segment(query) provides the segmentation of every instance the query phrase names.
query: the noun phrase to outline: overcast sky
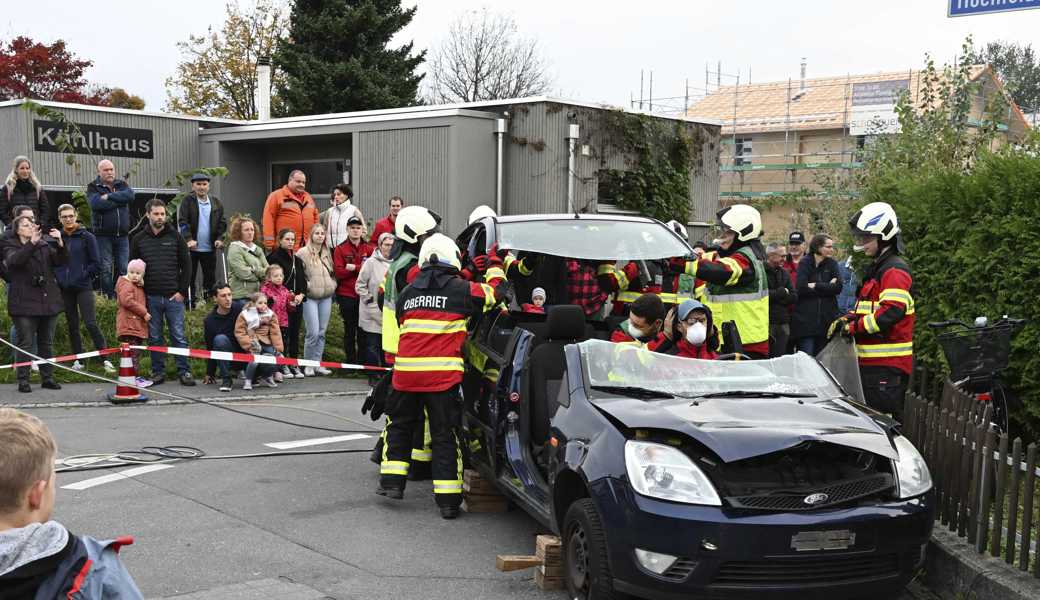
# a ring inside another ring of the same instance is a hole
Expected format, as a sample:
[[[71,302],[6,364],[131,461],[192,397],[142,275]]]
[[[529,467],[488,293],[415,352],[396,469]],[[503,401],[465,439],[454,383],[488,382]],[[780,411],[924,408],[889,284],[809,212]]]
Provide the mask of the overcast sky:
[[[691,87],[704,88],[705,64],[722,62],[722,71],[759,82],[797,77],[802,56],[808,60],[808,77],[919,68],[927,51],[940,62],[952,60],[965,36],[972,33],[977,44],[999,39],[1031,44],[1040,28],[1040,10],[947,19],[946,0],[874,0],[867,2],[820,0],[643,1],[528,0],[522,3],[500,0],[404,0],[404,5],[418,4],[417,16],[399,39],[413,39],[418,49],[437,44],[452,16],[484,6],[512,14],[522,35],[538,38],[555,74],[554,96],[626,106],[631,96],[639,97],[640,69],[654,72],[654,97],[681,96],[687,77]],[[180,59],[174,43],[223,23],[223,3],[217,0],[67,2],[58,0],[36,0],[27,11],[4,11],[0,26],[4,39],[23,34],[48,43],[62,37],[78,56],[95,61],[87,76],[91,82],[123,87],[147,100],[147,110],[161,110],[165,103],[164,83]]]

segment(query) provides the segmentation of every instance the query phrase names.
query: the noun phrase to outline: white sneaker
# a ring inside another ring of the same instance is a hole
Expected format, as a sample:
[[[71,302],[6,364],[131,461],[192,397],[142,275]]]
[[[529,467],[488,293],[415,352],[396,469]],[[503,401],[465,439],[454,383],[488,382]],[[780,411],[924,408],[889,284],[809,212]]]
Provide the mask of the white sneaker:
[[[76,360],[71,366],[72,369],[76,371],[83,371],[84,369],[84,365],[78,360]],[[37,365],[33,365],[34,367]]]
[[[280,372],[275,372],[273,376],[274,382],[278,383],[282,383],[284,381],[284,377],[282,373]]]
[[[316,375],[315,370],[313,367],[306,367],[303,372],[305,377],[313,377]]]
[[[305,375],[302,368],[297,367],[293,367],[292,370],[292,374],[294,378],[298,378],[300,379],[305,378]]]
[[[153,381],[149,379],[141,377],[136,377],[135,380],[137,387],[142,388],[147,388],[153,385]]]
[[[289,366],[287,365],[282,365],[281,367],[280,374],[285,378],[291,378],[294,376]]]
[[[320,367],[317,367],[316,371],[319,375],[326,376],[331,375],[332,371],[322,366],[318,366]]]
[[[245,379],[243,383],[243,390],[252,390],[252,384],[249,379]]]
[[[277,388],[278,385],[271,376],[269,376],[258,380],[258,384],[265,386],[269,388]]]
[[[104,360],[103,364],[105,372],[109,374],[113,374],[117,372],[116,367],[108,360]]]

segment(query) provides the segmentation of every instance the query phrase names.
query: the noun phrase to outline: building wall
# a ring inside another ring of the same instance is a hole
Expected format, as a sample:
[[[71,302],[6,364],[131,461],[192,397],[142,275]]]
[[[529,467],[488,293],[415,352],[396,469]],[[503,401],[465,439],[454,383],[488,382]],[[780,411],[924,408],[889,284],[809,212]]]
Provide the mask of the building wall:
[[[485,205],[495,208],[495,186],[497,143],[494,133],[496,121],[488,119],[465,119],[459,119],[451,129],[452,136],[450,142],[451,166],[448,171],[450,183],[447,212],[441,216],[452,226],[443,229],[453,234],[460,232],[468,223],[469,213],[479,205]]]
[[[204,156],[213,161],[209,164],[227,167],[230,173],[225,177],[217,178],[212,182],[213,193],[223,202],[227,216],[239,213],[248,214],[260,222],[265,199],[268,194],[270,173],[267,160],[267,148],[259,144],[232,142],[207,142],[202,145],[206,149],[215,147],[215,152],[203,151]]]

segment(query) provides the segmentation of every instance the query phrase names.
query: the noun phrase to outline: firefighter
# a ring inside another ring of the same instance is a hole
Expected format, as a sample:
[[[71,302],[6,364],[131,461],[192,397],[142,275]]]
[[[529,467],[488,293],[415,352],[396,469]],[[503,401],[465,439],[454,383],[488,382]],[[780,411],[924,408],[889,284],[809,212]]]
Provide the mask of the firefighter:
[[[462,347],[467,335],[467,322],[470,317],[493,309],[503,298],[505,275],[496,256],[488,260],[490,265],[484,275],[487,283],[467,282],[460,277],[461,253],[453,240],[441,234],[432,234],[422,245],[419,255],[420,273],[413,282],[400,293],[396,300],[395,315],[400,325],[400,337],[393,375],[393,391],[387,403],[390,422],[384,433],[384,448],[377,494],[393,499],[402,499],[410,464],[410,451],[413,428],[425,409],[432,439],[433,461],[433,485],[436,502],[444,519],[453,519],[458,516],[462,498],[462,460],[456,432],[459,423],[460,389],[464,371]]]
[[[888,413],[901,423],[903,401],[912,369],[913,355],[913,331],[915,320],[915,303],[912,293],[912,279],[910,268],[901,255],[902,242],[896,213],[888,203],[875,202],[866,205],[849,220],[855,243],[854,249],[873,259],[865,271],[853,311],[832,323],[831,334],[838,330],[855,339],[864,397],[868,405],[881,412]]]
[[[711,311],[725,338],[725,323],[734,322],[743,348],[733,347],[734,340],[722,340],[727,352],[740,351],[753,358],[767,358],[769,351],[768,287],[764,262],[766,254],[760,239],[762,232],[760,213],[752,206],[738,204],[721,209],[717,214],[722,231],[719,253],[709,252],[692,261],[684,262],[683,272],[707,283],[702,301]]]

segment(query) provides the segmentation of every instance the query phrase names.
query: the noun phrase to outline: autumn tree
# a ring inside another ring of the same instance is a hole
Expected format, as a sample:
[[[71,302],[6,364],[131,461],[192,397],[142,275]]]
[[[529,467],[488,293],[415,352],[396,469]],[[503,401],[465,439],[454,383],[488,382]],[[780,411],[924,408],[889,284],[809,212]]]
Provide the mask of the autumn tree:
[[[117,87],[108,92],[106,99],[106,104],[111,107],[138,110],[143,110],[145,107],[145,102],[141,97],[129,93],[122,88]]]
[[[37,42],[26,36],[20,36],[0,45],[0,100],[27,98],[85,104],[104,105],[107,88],[89,89],[84,76],[85,70],[92,65],[93,61],[80,59],[67,49],[65,42],[60,39],[49,45]]]
[[[413,42],[407,42],[395,48],[388,47],[391,41],[414,18],[415,8],[402,9],[401,0],[297,0],[291,14],[289,36],[274,55],[274,65],[286,75],[278,85],[279,94],[283,97],[288,115],[300,115],[399,107],[417,104],[418,87],[423,76],[415,71],[424,61],[425,52],[413,53]]]
[[[187,41],[176,44],[184,59],[177,67],[175,75],[166,80],[167,110],[181,113],[239,119],[257,119],[255,93],[257,86],[257,63],[259,58],[271,55],[280,39],[285,35],[288,10],[284,0],[258,0],[252,9],[244,11],[233,1],[226,4],[226,18],[222,29],[215,32],[211,27],[205,35],[190,35]],[[272,98],[272,112],[280,113],[280,100],[275,94]],[[275,71],[272,77],[272,89],[281,76]]]
[[[547,64],[535,39],[527,39],[520,36],[513,18],[505,14],[491,12],[486,9],[468,12],[455,19],[449,26],[444,40],[431,51],[427,81],[429,98],[435,102],[466,102],[515,98],[544,94],[549,91],[552,83]]]

